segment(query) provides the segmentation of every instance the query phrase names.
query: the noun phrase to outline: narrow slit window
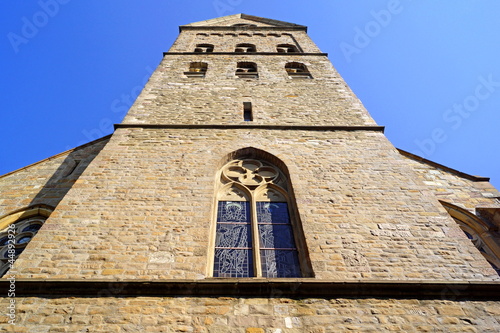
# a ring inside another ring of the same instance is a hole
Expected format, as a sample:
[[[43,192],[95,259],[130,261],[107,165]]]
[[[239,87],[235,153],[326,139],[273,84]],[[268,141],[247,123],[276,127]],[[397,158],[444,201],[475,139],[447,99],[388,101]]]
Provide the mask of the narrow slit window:
[[[64,177],[68,177],[69,176],[73,173],[80,163],[82,161],[78,160],[73,160],[73,164],[72,166],[65,175]]]
[[[243,105],[243,113],[244,121],[253,121],[252,107],[252,103],[250,102],[244,102]]]

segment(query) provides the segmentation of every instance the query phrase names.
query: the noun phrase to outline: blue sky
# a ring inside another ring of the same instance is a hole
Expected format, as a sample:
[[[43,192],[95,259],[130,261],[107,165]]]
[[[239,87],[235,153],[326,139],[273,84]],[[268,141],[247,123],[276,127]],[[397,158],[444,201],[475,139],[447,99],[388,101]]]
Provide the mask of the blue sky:
[[[171,1],[165,0],[131,1],[63,0],[17,1],[7,0],[0,3],[0,110],[3,121],[0,133],[0,175],[22,167],[110,133],[113,124],[121,121],[133,99],[177,36],[179,25],[237,13],[243,13],[307,25],[311,37],[323,52],[327,52],[333,64],[363,103],[379,125],[386,126],[386,135],[395,146],[466,173],[489,177],[496,187],[500,188],[500,156],[496,141],[500,120],[500,3],[496,0],[370,0],[363,1],[341,0],[278,1],[244,0]]]

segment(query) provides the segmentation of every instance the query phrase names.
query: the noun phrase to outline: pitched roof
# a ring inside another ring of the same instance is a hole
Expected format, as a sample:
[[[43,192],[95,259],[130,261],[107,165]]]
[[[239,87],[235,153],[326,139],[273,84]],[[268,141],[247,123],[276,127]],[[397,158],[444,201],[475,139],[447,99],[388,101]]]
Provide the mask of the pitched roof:
[[[287,22],[264,18],[240,13],[241,14],[236,14],[203,21],[196,22],[189,24],[181,26],[182,27],[192,27],[215,26],[220,27],[222,26],[227,27],[232,26],[235,24],[251,24],[256,25],[262,27],[282,27],[307,28],[306,26],[296,24]]]

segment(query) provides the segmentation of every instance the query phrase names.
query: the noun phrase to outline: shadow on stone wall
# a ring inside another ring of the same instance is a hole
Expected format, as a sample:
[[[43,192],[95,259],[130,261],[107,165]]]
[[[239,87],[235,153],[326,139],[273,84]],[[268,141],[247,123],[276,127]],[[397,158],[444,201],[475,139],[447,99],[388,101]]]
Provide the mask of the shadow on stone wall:
[[[102,138],[78,147],[73,150],[64,160],[50,178],[32,200],[29,206],[44,204],[56,208],[59,203],[65,196],[89,165],[103,148],[109,140],[110,136],[107,136]]]

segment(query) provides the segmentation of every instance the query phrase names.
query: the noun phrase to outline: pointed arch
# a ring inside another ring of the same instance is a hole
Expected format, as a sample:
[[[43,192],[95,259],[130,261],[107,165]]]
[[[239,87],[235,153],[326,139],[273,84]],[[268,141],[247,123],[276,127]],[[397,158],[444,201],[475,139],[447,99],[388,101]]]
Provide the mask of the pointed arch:
[[[0,217],[0,277],[4,275],[12,266],[15,261],[24,250],[28,244],[35,236],[46,220],[51,214],[54,208],[47,205],[37,205],[24,208]]]
[[[243,186],[237,183],[228,183],[219,190],[217,194],[217,199],[227,201],[249,201],[251,197],[251,193]]]
[[[493,226],[491,226],[480,218],[465,209],[444,201],[440,201],[440,202],[451,216],[457,223],[461,229],[481,253],[497,272],[500,276],[500,239]]]
[[[250,147],[246,147],[230,153],[221,160],[216,177],[215,209],[212,227],[212,236],[208,275],[218,277],[309,277],[313,275],[305,244],[305,240],[286,165],[275,156],[265,151]],[[235,197],[237,200],[227,200]]]

